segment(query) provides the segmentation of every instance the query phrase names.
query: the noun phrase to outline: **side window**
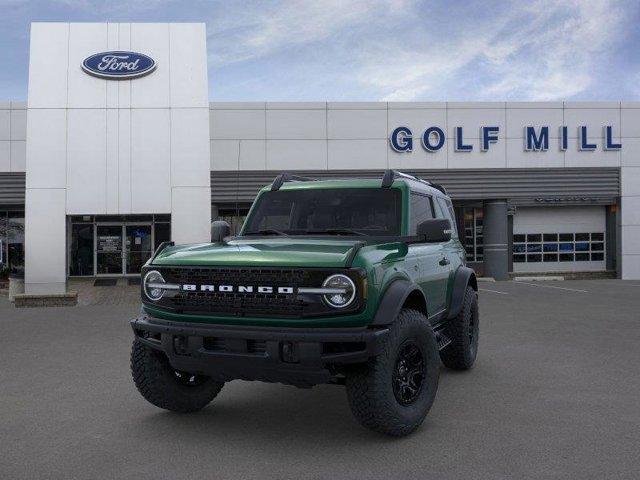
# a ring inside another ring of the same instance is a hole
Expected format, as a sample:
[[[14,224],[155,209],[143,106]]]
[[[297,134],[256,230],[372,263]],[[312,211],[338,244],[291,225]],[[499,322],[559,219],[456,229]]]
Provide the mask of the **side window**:
[[[410,199],[410,228],[409,235],[415,235],[417,231],[417,225],[425,220],[435,218],[431,198],[429,196],[411,192]]]
[[[451,223],[452,231],[452,238],[458,238],[456,221],[455,220],[455,215],[453,207],[450,201],[443,199],[445,198],[437,197],[437,202],[443,215],[443,217],[449,219]]]

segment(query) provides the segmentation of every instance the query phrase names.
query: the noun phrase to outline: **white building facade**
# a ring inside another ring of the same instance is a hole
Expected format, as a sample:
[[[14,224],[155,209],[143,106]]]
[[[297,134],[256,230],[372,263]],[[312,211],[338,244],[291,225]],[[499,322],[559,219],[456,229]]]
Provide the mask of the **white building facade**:
[[[410,172],[445,185],[452,196],[459,217],[458,228],[469,262],[479,270],[502,279],[509,272],[600,272],[628,279],[640,279],[640,102],[415,102],[209,103],[206,34],[204,24],[91,24],[43,23],[32,25],[28,102],[0,102],[0,219],[3,265],[12,270],[24,269],[27,293],[64,293],[69,276],[135,275],[160,241],[171,239],[179,243],[208,241],[210,219],[222,217],[239,226],[257,189],[283,171],[300,172],[320,178],[342,176],[380,176],[388,168]],[[119,58],[133,53],[153,60],[148,74],[133,79],[140,64],[127,60],[113,60],[117,73],[132,68],[133,75],[124,79],[105,78],[83,65],[89,57],[107,53]]]

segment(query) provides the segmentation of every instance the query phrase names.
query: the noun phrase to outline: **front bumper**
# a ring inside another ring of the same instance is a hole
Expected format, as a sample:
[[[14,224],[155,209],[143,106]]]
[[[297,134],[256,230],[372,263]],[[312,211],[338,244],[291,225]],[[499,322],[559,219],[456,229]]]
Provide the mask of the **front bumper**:
[[[229,381],[234,379],[257,380],[305,386],[331,382],[336,377],[340,366],[363,362],[379,353],[381,341],[388,335],[388,328],[284,328],[199,324],[170,321],[144,315],[130,321],[136,338],[147,346],[164,352],[174,369],[211,376],[219,381]]]

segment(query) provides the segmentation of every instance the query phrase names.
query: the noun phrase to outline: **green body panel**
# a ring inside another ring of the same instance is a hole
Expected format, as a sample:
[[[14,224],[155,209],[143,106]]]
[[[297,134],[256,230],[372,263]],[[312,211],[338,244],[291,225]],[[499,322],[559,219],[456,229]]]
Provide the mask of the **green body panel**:
[[[213,266],[266,267],[345,268],[352,257],[351,267],[364,269],[367,276],[366,306],[360,313],[301,319],[202,316],[171,313],[145,304],[143,309],[153,316],[169,320],[205,323],[286,327],[347,327],[366,326],[372,322],[384,293],[390,284],[397,279],[404,279],[419,286],[427,299],[428,316],[432,317],[447,309],[450,299],[455,269],[464,263],[464,249],[456,237],[445,243],[419,243],[409,244],[397,241],[386,243],[382,240],[369,241],[353,256],[354,246],[367,238],[354,236],[333,238],[306,236],[292,236],[288,237],[233,238],[225,244],[203,244],[168,247],[147,264],[161,266]],[[298,189],[361,188],[379,187],[380,180],[358,179],[284,183],[281,190]],[[405,181],[396,180],[391,188],[399,188],[402,192],[402,235],[409,235],[409,197],[410,187]],[[440,260],[445,256],[450,260],[450,265],[439,265]],[[271,187],[265,187],[259,194],[269,191]]]
[[[354,240],[338,240],[301,237],[270,237],[265,239],[252,239],[248,238],[229,241],[226,245],[214,244],[204,244],[178,248],[165,249],[154,261],[154,265],[173,265],[194,266],[198,265],[221,266],[269,266],[292,267],[344,267],[349,254],[354,244]]]

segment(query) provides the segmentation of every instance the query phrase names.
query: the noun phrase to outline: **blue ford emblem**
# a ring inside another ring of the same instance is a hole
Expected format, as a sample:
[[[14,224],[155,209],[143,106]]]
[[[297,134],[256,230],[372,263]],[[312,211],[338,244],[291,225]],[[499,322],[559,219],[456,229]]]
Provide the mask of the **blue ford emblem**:
[[[156,63],[153,59],[146,55],[134,52],[122,51],[109,51],[95,54],[88,57],[82,62],[82,69],[87,73],[94,76],[107,79],[130,79],[140,77],[152,72],[156,67]]]

